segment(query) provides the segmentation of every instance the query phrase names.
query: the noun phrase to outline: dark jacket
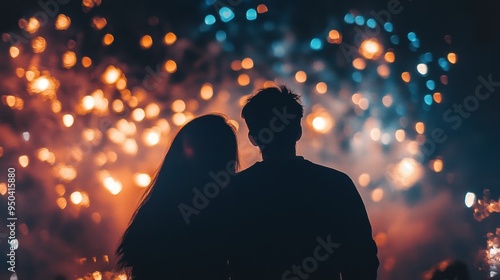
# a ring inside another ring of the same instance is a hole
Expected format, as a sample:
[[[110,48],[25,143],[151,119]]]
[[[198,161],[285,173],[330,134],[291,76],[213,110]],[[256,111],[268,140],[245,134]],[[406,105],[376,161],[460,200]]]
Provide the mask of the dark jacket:
[[[315,164],[301,157],[291,159],[263,161],[255,164],[251,167],[232,177],[229,184],[213,202],[214,211],[218,212],[218,220],[224,220],[223,231],[224,243],[221,247],[229,261],[229,273],[232,280],[255,279],[287,279],[291,280],[338,279],[341,272],[343,280],[369,280],[376,279],[379,264],[376,245],[372,237],[372,229],[363,202],[352,181],[347,175],[336,170]]]

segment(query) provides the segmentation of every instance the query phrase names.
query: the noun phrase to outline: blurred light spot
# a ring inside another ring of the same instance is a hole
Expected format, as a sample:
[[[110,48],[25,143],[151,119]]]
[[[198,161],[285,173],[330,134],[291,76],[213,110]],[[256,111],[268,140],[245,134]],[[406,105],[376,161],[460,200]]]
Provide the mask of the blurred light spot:
[[[440,92],[436,92],[433,94],[433,98],[436,103],[441,103],[442,101],[442,96]]]
[[[326,133],[331,129],[333,125],[332,121],[327,118],[323,116],[318,116],[314,118],[312,122],[313,128],[318,132],[322,133]]]
[[[438,61],[438,63],[440,66],[444,71],[448,71],[450,66],[449,67],[449,62],[444,58],[439,58]]]
[[[415,125],[415,129],[418,134],[423,134],[425,131],[425,126],[423,122],[417,122]]]
[[[432,53],[428,52],[424,54],[424,58],[426,62],[431,62],[433,60],[433,56]]]
[[[59,14],[56,20],[55,25],[55,29],[58,30],[64,30],[68,29],[71,23],[71,19],[67,16],[63,14]]]
[[[99,224],[101,220],[101,215],[99,213],[95,212],[91,214],[91,218],[94,223]]]
[[[383,52],[382,46],[381,45],[376,39],[372,38],[363,41],[360,46],[359,51],[365,58],[370,59],[377,59]]]
[[[322,49],[322,43],[320,39],[316,38],[315,38],[311,40],[310,45],[311,49],[315,50],[319,50]]]
[[[357,105],[359,105],[360,99],[361,101],[362,95],[360,93],[357,93],[353,94],[351,98],[353,103]]]
[[[424,96],[424,102],[428,105],[432,105],[433,99],[432,95],[428,94]]]
[[[412,42],[416,40],[417,38],[415,33],[413,32],[409,32],[407,35],[408,40]]]
[[[407,158],[402,159],[402,160],[396,164],[392,164],[388,166],[387,174],[393,185],[398,189],[407,189],[414,185],[421,177],[423,172],[422,173],[422,168],[418,162],[412,158]],[[416,144],[418,148],[418,143],[416,143]]]
[[[112,108],[115,112],[120,113],[124,110],[124,105],[122,101],[118,99],[117,99],[112,102]]]
[[[356,83],[360,83],[362,80],[362,76],[360,72],[356,71],[352,74],[352,77],[353,81],[358,82]]]
[[[242,74],[238,76],[238,84],[241,86],[245,86],[249,84],[250,82],[250,77],[246,74]]]
[[[379,247],[383,246],[387,243],[387,239],[388,239],[386,234],[382,232],[378,233],[377,233],[374,239],[374,240]]]
[[[153,42],[152,37],[149,35],[144,35],[140,40],[140,46],[144,49],[148,49],[152,46]]]
[[[132,115],[132,119],[138,122],[142,121],[145,117],[145,111],[141,108],[137,108],[133,110]]]
[[[393,52],[387,52],[384,56],[384,58],[387,62],[392,63],[395,61],[395,56]]]
[[[23,132],[22,135],[24,141],[29,141],[30,137],[30,133],[28,132]]]
[[[365,187],[369,185],[371,178],[369,174],[367,173],[362,173],[358,178],[358,182],[361,187]]]
[[[136,143],[135,139],[126,139],[122,147],[124,152],[130,155],[136,155],[138,148],[137,141]]]
[[[435,88],[435,82],[432,80],[428,80],[427,82],[426,80],[426,85],[429,90],[434,90]]]
[[[108,33],[104,35],[103,40],[103,44],[106,46],[108,46],[112,44],[114,40],[114,36],[111,34]]]
[[[205,24],[210,25],[214,24],[216,22],[216,18],[212,15],[207,15],[205,18]]]
[[[23,155],[18,158],[18,160],[19,164],[24,168],[28,166],[29,162],[29,157],[27,155]]]
[[[373,18],[371,18],[367,20],[366,25],[370,28],[375,28],[377,23],[376,22]]]
[[[40,21],[39,21],[34,17],[30,17],[24,29],[26,31],[30,34],[33,34],[39,30],[40,26],[41,26]]]
[[[342,41],[342,36],[339,31],[335,30],[330,30],[328,36],[327,41],[332,44],[340,44]]]
[[[68,69],[72,67],[76,64],[77,60],[76,54],[72,51],[67,51],[63,54],[62,61],[62,66],[67,69]]]
[[[173,102],[171,106],[172,111],[177,112],[182,112],[186,109],[186,105],[184,101],[179,99]]]
[[[235,71],[238,71],[242,69],[241,61],[237,60],[233,60],[231,64],[231,69]]]
[[[390,70],[388,66],[384,64],[377,66],[377,72],[380,77],[385,79],[389,77],[390,73]]]
[[[391,22],[387,22],[383,24],[385,25],[383,26],[386,31],[388,32],[392,32],[393,30],[393,24]]]
[[[57,100],[56,100],[51,103],[51,110],[55,113],[59,113],[61,111],[62,107],[61,102],[60,102]]]
[[[105,70],[102,76],[102,80],[107,84],[112,84],[116,83],[119,78],[121,77],[122,73],[122,72],[119,68],[112,66],[114,65],[109,65]]]
[[[440,78],[440,80],[443,85],[447,85],[448,83],[448,79],[447,75],[441,75]]]
[[[399,37],[396,35],[392,35],[390,38],[391,43],[395,44],[396,45],[400,44],[399,43]]]
[[[222,7],[219,11],[219,15],[220,15],[222,21],[224,22],[228,22],[234,18],[235,16],[233,12],[230,8],[226,7]]]
[[[385,107],[390,107],[393,103],[393,99],[391,95],[386,95],[382,98],[382,102]]]
[[[12,58],[15,58],[19,56],[20,52],[20,51],[17,47],[13,46],[12,45],[9,49],[9,53]]]
[[[149,119],[154,118],[158,116],[160,112],[160,107],[155,103],[151,103],[147,105],[145,109],[145,117]]]
[[[202,86],[200,91],[200,95],[203,100],[208,100],[212,98],[213,94],[213,89],[211,84],[207,83]]]
[[[383,189],[381,188],[377,188],[373,190],[371,194],[371,197],[374,202],[380,202],[382,200],[384,193]]]
[[[327,84],[323,82],[318,82],[320,83],[317,83],[315,88],[318,93],[321,94],[325,94],[327,91]]]
[[[365,98],[361,98],[358,105],[362,110],[367,110],[369,106],[369,100]]]
[[[348,13],[344,16],[344,21],[349,24],[353,24],[355,20],[354,16],[352,14]]]
[[[475,194],[471,192],[467,192],[465,198],[465,203],[466,207],[470,208],[471,207],[476,203],[476,196]]]
[[[82,202],[83,197],[81,192],[77,191],[73,192],[70,196],[70,199],[73,204],[78,205]]]
[[[164,43],[167,45],[171,45],[175,43],[177,39],[177,36],[172,32],[168,32],[164,37]]]
[[[243,69],[251,69],[254,65],[254,63],[252,59],[250,58],[246,58],[241,61],[241,65]]]
[[[265,4],[261,4],[257,6],[257,11],[259,14],[266,13],[268,10],[267,6]]]
[[[432,162],[432,166],[431,166],[433,170],[434,171],[439,173],[440,172],[443,170],[443,161],[441,159],[437,159],[433,161]]]
[[[168,73],[172,73],[176,72],[177,68],[177,66],[176,62],[172,60],[168,60],[168,62],[167,60],[164,66],[165,69]]]
[[[175,113],[172,117],[172,121],[175,125],[179,126],[183,125],[186,121],[186,116],[182,113]]]
[[[452,64],[455,64],[457,60],[457,57],[455,53],[449,53],[447,56],[448,61]]]
[[[64,126],[69,127],[71,127],[73,125],[74,121],[74,117],[70,114],[65,114],[62,119]]]
[[[13,107],[14,107],[16,101],[16,97],[11,95],[6,95],[8,96],[3,96],[4,98],[4,102],[7,106],[12,108]]]
[[[303,71],[298,71],[297,73],[296,71],[295,77],[296,81],[300,83],[304,83],[307,79],[307,74]]]
[[[257,17],[257,11],[254,9],[248,9],[246,13],[246,16],[247,20],[251,21],[256,19]]]
[[[107,21],[106,19],[102,17],[97,17],[97,16],[92,19],[92,27],[97,30],[101,30],[102,29],[107,25]]]
[[[60,209],[65,209],[67,206],[67,200],[63,197],[59,197],[56,201],[56,203]]]
[[[63,196],[65,194],[66,190],[64,185],[62,184],[58,184],[53,188],[55,188],[55,192],[60,196]]]
[[[356,15],[354,22],[358,25],[360,26],[364,24],[365,22],[365,20],[363,16],[358,15],[357,17]]]
[[[379,141],[381,136],[381,132],[379,128],[374,128],[370,130],[370,136],[373,141]]]
[[[148,187],[151,182],[151,178],[148,174],[142,173],[138,173],[134,175],[134,180],[136,184],[140,187]]]
[[[111,194],[116,195],[120,193],[122,189],[122,184],[118,181],[113,178],[108,176],[103,181],[104,186]]]
[[[217,31],[216,36],[216,40],[220,42],[226,40],[226,32],[222,30],[218,30],[220,31]]]
[[[146,145],[151,147],[156,145],[159,143],[161,135],[161,129],[158,127],[154,127],[150,129],[145,129],[143,133],[143,140]]]
[[[401,75],[402,80],[407,83],[409,83],[411,79],[410,73],[408,72],[403,72]]]
[[[417,65],[417,71],[422,75],[426,75],[428,71],[428,68],[426,64],[422,63],[421,63]]]
[[[365,69],[366,65],[365,61],[361,58],[357,58],[353,60],[352,64],[355,69],[361,70]]]
[[[39,36],[38,36],[31,41],[31,45],[34,53],[41,53],[45,51],[46,47],[46,41],[43,37]]]
[[[90,67],[92,63],[92,61],[89,57],[85,56],[82,59],[82,66],[86,68]]]
[[[395,137],[398,142],[403,142],[405,139],[405,131],[401,129],[398,129],[395,133]]]

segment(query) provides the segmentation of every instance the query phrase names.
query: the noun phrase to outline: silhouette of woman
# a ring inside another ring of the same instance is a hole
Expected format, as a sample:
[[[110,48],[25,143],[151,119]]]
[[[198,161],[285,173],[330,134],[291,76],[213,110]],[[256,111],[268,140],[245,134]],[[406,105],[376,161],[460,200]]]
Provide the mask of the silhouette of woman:
[[[218,221],[214,211],[224,206],[214,202],[208,207],[208,198],[204,197],[206,204],[202,207],[196,207],[197,193],[203,192],[204,185],[214,182],[213,175],[223,171],[233,175],[238,167],[237,144],[234,129],[223,115],[206,115],[197,118],[182,127],[173,140],[156,177],[144,195],[130,222],[116,251],[118,259],[118,267],[127,271],[134,280],[149,279],[211,279],[223,279],[227,271],[225,257],[216,246],[222,235],[217,230],[223,221]],[[179,207],[181,204],[188,205],[191,210],[188,223]],[[212,197],[214,201],[218,198]]]

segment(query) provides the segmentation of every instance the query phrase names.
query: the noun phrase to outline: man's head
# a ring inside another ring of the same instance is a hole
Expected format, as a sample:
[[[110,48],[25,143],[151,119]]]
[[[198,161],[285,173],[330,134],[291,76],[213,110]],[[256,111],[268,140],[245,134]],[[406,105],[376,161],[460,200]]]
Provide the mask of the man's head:
[[[300,139],[302,132],[300,123],[303,116],[303,106],[299,103],[300,97],[284,86],[278,87],[270,87],[259,90],[256,94],[249,98],[242,110],[242,115],[249,129],[249,138],[254,145],[258,146],[262,150],[268,152],[284,149],[294,148],[296,141]]]

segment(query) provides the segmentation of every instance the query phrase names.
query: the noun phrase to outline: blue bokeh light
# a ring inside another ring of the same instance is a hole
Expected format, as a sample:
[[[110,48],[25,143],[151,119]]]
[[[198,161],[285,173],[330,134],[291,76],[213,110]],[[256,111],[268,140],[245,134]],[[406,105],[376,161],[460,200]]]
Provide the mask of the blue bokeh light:
[[[247,9],[246,16],[247,20],[251,21],[256,19],[257,17],[257,11],[254,9],[249,9],[248,11]]]
[[[375,28],[377,24],[375,20],[373,18],[369,18],[371,19],[368,19],[366,23],[368,27],[373,28]]]
[[[348,13],[347,13],[344,18],[344,21],[349,24],[355,23],[354,22],[354,16],[352,14]]]
[[[393,24],[390,22],[386,22],[384,25],[384,29],[388,32],[392,32],[393,30]]]
[[[220,41],[218,42],[226,40],[226,32],[222,30],[221,30],[216,33],[216,37],[217,41]]]
[[[427,88],[430,90],[434,90],[435,88],[435,82],[432,80],[428,80],[426,83]]]
[[[390,38],[391,43],[395,44],[396,45],[400,44],[399,43],[399,37],[396,35],[392,35]]]
[[[205,24],[210,25],[214,24],[216,22],[216,18],[212,15],[207,15],[205,18]]]
[[[424,96],[424,102],[428,105],[432,105],[433,101],[433,99],[431,95],[429,94],[428,94]]]
[[[226,7],[222,7],[219,11],[219,15],[220,15],[222,21],[224,22],[228,22],[234,18],[235,16],[233,12],[230,8]]]
[[[412,42],[416,40],[417,38],[415,33],[413,32],[409,32],[407,36],[408,40]]]
[[[355,22],[356,24],[361,26],[362,25],[365,23],[365,20],[363,16],[356,16],[355,18]]]
[[[320,39],[316,38],[312,39],[310,43],[310,47],[314,50],[320,50],[322,47],[322,43]]]

